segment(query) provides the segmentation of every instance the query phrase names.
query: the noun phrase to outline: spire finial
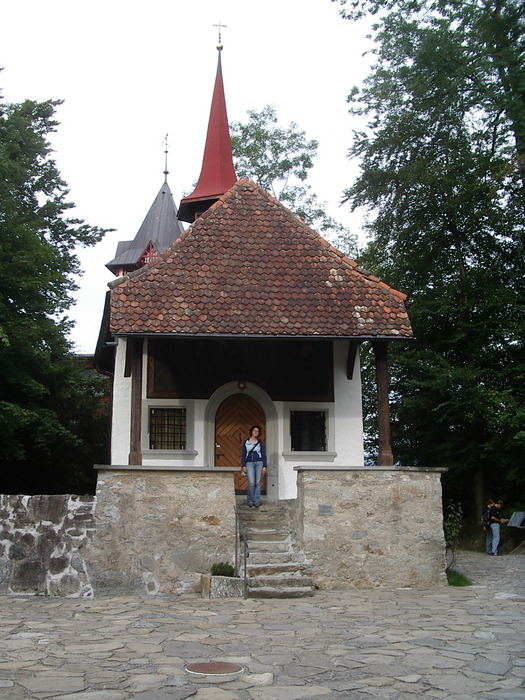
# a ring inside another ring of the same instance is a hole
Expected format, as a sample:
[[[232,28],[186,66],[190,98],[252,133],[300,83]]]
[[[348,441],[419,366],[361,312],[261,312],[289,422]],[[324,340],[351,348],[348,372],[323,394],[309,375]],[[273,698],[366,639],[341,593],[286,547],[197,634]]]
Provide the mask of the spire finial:
[[[218,27],[218,42],[217,49],[219,52],[223,49],[221,37],[221,29],[227,27],[227,25],[222,25],[219,19],[219,23],[212,26],[217,27]]]
[[[168,136],[167,132],[164,139],[164,143],[165,149],[164,151],[165,155],[165,170],[164,168],[165,181],[167,181],[167,175],[169,174],[168,167]]]

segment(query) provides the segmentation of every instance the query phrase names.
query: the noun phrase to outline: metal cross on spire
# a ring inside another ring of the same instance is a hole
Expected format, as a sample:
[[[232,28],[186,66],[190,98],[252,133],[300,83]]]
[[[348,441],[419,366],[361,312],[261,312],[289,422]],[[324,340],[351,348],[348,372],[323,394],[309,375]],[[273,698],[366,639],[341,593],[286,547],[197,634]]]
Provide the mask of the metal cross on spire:
[[[168,134],[166,133],[164,140],[164,145],[165,149],[164,154],[165,152],[165,169],[164,171],[165,179],[167,182],[167,175],[169,174],[168,167]]]
[[[223,45],[222,47],[221,33],[221,29],[227,27],[227,25],[222,25],[219,19],[219,23],[212,26],[217,27],[218,27],[219,31],[218,32],[218,42],[217,49],[218,51],[222,51]]]

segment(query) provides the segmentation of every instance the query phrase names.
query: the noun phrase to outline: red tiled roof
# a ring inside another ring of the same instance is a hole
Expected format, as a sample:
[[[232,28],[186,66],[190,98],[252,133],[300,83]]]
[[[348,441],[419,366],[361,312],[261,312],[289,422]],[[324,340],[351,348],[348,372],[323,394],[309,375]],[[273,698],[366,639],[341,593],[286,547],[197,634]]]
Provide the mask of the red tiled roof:
[[[266,336],[398,337],[410,337],[412,332],[405,305],[406,295],[391,288],[379,279],[359,269],[356,263],[339,252],[277,201],[249,180],[240,180],[208,210],[156,261],[112,283],[110,331],[117,334],[157,334]]]

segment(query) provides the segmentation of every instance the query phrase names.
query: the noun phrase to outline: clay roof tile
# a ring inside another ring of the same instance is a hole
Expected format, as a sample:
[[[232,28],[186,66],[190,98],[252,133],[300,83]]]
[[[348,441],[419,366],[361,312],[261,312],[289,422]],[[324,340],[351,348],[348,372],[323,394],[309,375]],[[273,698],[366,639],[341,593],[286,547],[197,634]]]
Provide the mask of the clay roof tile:
[[[148,333],[294,336],[371,337],[410,337],[412,332],[405,305],[406,296],[357,266],[357,263],[338,251],[291,212],[251,181],[245,179],[237,182],[189,227],[161,257],[151,264],[112,283],[110,330],[118,334]],[[133,311],[138,305],[142,312],[139,316]]]

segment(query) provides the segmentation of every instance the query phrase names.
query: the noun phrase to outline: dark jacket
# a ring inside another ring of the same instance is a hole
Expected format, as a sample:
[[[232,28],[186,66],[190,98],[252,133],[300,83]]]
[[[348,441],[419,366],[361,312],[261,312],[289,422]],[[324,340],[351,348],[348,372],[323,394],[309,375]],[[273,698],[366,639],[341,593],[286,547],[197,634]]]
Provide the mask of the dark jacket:
[[[242,467],[246,466],[246,462],[263,461],[263,467],[267,467],[267,459],[264,444],[259,440],[254,446],[248,439],[244,441],[242,451]]]

